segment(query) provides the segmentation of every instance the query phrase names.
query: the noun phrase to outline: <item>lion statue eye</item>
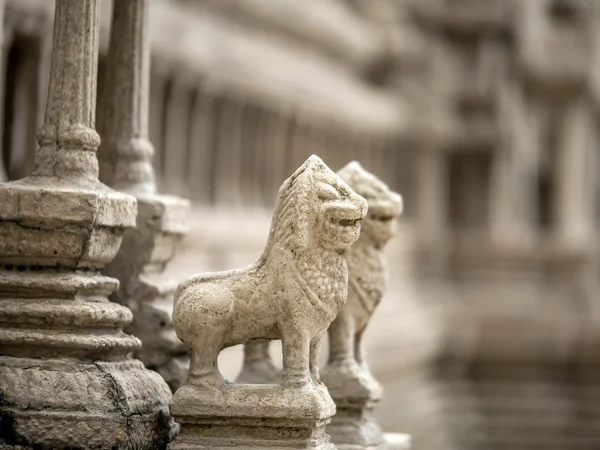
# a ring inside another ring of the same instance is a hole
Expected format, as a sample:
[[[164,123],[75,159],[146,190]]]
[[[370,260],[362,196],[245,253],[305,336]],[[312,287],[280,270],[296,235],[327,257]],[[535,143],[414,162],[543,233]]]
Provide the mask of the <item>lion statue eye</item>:
[[[325,184],[323,184],[320,188],[318,192],[318,196],[319,200],[325,201],[328,200],[336,200],[340,198],[340,194],[338,192],[333,186]]]

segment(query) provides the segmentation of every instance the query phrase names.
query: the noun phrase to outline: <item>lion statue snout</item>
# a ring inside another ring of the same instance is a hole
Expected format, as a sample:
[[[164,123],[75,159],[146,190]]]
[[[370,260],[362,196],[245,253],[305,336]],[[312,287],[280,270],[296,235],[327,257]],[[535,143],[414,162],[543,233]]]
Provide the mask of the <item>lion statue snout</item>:
[[[362,224],[362,237],[371,241],[377,247],[382,246],[394,236],[397,226],[397,218],[403,213],[403,201],[401,196],[397,193],[390,190],[388,186],[372,174],[364,169],[359,163],[354,161],[342,168],[338,173],[356,192],[367,200],[368,204],[368,212],[366,217]]]
[[[327,203],[322,207],[322,218],[327,232],[322,237],[321,242],[326,244],[323,246],[342,250],[348,249],[360,237],[361,229],[361,222],[365,217],[367,213],[367,201],[353,192],[344,199]]]

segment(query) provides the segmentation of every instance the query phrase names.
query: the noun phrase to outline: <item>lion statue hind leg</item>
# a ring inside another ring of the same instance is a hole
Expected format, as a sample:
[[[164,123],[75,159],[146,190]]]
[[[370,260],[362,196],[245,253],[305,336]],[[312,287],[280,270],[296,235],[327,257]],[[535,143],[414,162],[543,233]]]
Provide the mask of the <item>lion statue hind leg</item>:
[[[188,378],[188,384],[196,386],[217,387],[223,385],[225,381],[218,368],[217,360],[220,352],[223,347],[227,332],[231,322],[235,296],[225,283],[217,282],[199,282],[189,285],[178,293],[174,307],[173,318],[174,327],[178,336],[190,349],[190,366]]]

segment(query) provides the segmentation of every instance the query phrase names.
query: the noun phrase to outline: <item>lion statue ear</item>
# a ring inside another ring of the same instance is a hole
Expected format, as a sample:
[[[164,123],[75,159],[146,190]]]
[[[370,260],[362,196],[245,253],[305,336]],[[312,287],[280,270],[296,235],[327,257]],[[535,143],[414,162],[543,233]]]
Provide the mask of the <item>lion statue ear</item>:
[[[350,162],[339,171],[350,170],[355,171],[364,170],[362,166],[358,161],[354,160]]]
[[[357,161],[351,161],[339,170],[338,169],[337,174],[345,181],[351,185],[355,184],[354,183],[355,177],[359,176],[360,173],[365,172],[361,164]]]
[[[301,200],[313,187],[316,173],[330,172],[335,175],[318,155],[311,155],[281,186],[276,200],[267,247],[268,248],[275,242],[295,248],[303,248],[309,245],[308,219],[306,210],[307,202]]]

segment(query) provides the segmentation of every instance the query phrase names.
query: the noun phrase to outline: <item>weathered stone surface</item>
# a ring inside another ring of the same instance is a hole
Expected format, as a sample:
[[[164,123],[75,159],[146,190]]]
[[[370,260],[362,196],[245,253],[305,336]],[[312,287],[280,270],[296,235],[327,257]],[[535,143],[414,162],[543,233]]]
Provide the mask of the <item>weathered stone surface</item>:
[[[225,438],[233,447],[250,448],[285,448],[332,449],[323,428],[336,409],[320,380],[317,365],[320,345],[328,326],[345,303],[347,292],[346,250],[359,238],[361,221],[367,212],[367,202],[355,193],[316,156],[312,156],[282,185],[277,199],[267,246],[260,259],[248,268],[194,276],[181,284],[176,292],[173,319],[177,336],[191,349],[191,362],[188,384],[177,391],[171,403],[172,414],[183,424],[182,437],[177,439],[171,448],[187,448],[188,442],[202,442],[211,448],[220,448]],[[217,356],[224,347],[255,341],[283,340],[283,373],[280,387],[231,385],[222,378],[217,365]],[[191,405],[185,400],[192,395],[200,400]],[[192,424],[201,419],[210,426],[200,427]],[[249,443],[242,440],[249,433],[254,437]],[[222,432],[204,432],[222,426]],[[247,422],[246,418],[259,419]]]
[[[2,385],[2,402],[0,406],[0,448],[22,445],[26,448],[50,448],[54,449],[71,448],[165,448],[170,438],[169,433],[161,433],[157,437],[157,430],[169,430],[172,421],[162,403],[169,393],[159,375],[145,369],[141,362],[133,360],[109,362],[97,361],[82,362],[66,358],[35,358],[0,356],[0,381]],[[161,414],[157,414],[157,409],[163,410]]]
[[[179,197],[157,195],[152,159],[155,150],[148,138],[148,117],[150,52],[148,32],[149,2],[145,0],[124,0],[114,4],[109,49],[100,114],[99,126],[103,139],[99,152],[101,180],[112,187],[136,196],[138,207],[137,224],[125,232],[119,253],[103,272],[120,280],[120,289],[111,299],[132,309],[135,318],[127,330],[141,339],[144,347],[136,354],[148,368],[159,371],[173,390],[184,384],[189,360],[185,348],[176,337],[171,322],[172,298],[177,282],[162,275],[165,266],[175,253],[176,247],[187,230],[188,201]]]
[[[118,280],[98,274],[99,270],[116,255],[125,228],[135,224],[136,198],[112,190],[98,181],[95,151],[99,141],[94,125],[98,31],[98,0],[57,0],[50,84],[45,122],[38,134],[39,148],[36,154],[36,168],[31,177],[0,185],[0,391],[0,447],[52,449],[83,448],[157,449],[165,447],[175,429],[168,412],[169,389],[159,375],[144,368],[141,362],[127,357],[140,346],[139,340],[121,331],[132,320],[131,312],[123,306],[109,302],[107,298],[118,286]]]

